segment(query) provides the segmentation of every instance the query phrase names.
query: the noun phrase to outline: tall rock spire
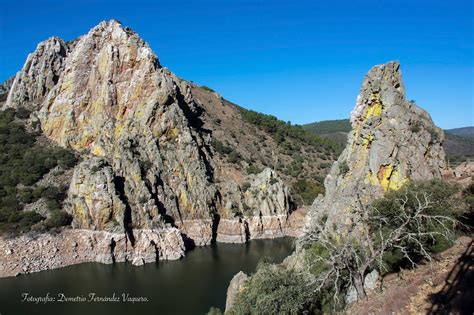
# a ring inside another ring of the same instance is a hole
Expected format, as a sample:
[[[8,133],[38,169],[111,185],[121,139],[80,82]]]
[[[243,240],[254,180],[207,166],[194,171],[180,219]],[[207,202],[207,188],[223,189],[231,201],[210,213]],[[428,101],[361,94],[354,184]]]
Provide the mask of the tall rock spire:
[[[345,150],[334,164],[325,180],[326,195],[317,198],[313,204],[308,218],[310,229],[313,222],[327,217],[326,228],[347,230],[355,225],[364,205],[381,196],[386,191],[399,189],[410,180],[417,180],[441,177],[441,170],[445,168],[445,154],[441,145],[444,139],[444,132],[434,125],[428,113],[406,99],[399,62],[390,62],[374,67],[369,71],[364,80],[354,108],[351,114],[352,129]]]

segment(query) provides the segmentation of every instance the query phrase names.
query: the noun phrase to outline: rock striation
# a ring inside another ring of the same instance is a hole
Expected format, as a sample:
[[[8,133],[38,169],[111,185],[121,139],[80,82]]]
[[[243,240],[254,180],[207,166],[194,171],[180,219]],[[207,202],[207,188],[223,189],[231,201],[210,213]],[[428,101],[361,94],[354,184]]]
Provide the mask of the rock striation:
[[[134,255],[124,255],[135,261],[149,262],[151,257],[157,257],[149,243],[159,244],[147,231],[160,235],[174,229],[179,232],[185,245],[206,245],[216,240],[226,242],[244,242],[253,238],[269,238],[298,233],[300,226],[289,219],[292,206],[289,190],[273,170],[265,169],[259,174],[241,176],[237,179],[220,176],[212,144],[213,139],[212,130],[204,129],[201,117],[203,109],[196,97],[191,84],[179,78],[162,66],[148,45],[135,32],[112,19],[101,23],[79,38],[68,43],[54,36],[39,44],[34,52],[29,55],[22,69],[8,85],[9,92],[3,107],[27,107],[47,138],[64,147],[72,149],[81,156],[81,161],[74,169],[64,207],[73,217],[72,225],[75,229],[93,231],[110,247],[112,236],[117,243],[117,235],[123,235],[130,246],[134,247]]]
[[[357,219],[363,211],[364,206],[387,191],[400,189],[407,181],[414,180],[441,178],[442,170],[446,168],[444,151],[442,145],[444,138],[444,132],[434,125],[428,113],[406,99],[399,62],[389,62],[372,68],[365,77],[350,118],[352,127],[345,150],[334,164],[325,180],[326,194],[315,199],[308,216],[308,230],[316,222],[325,219],[326,228],[341,231],[348,231],[357,224]]]
[[[112,233],[108,232],[77,229],[67,229],[58,234],[52,234],[48,233],[35,235],[23,235],[12,239],[0,237],[0,277],[5,277],[51,269],[87,262],[98,262],[107,264],[118,262],[130,261],[134,265],[139,265],[164,259],[173,260],[179,259],[185,255],[185,247],[179,230],[175,228],[170,228],[162,231],[143,230],[135,231],[136,243],[133,247],[123,233]]]

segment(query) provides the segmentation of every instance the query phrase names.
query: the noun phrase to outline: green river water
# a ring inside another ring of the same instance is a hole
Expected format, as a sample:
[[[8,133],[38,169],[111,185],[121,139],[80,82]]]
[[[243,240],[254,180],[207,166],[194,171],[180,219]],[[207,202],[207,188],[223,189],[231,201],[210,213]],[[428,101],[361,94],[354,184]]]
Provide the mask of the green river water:
[[[281,238],[273,240],[253,240],[246,244],[218,244],[211,246],[195,248],[179,261],[166,261],[148,264],[140,267],[134,267],[127,263],[107,265],[96,263],[88,263],[15,277],[0,279],[0,315],[19,314],[23,315],[36,314],[76,314],[87,315],[102,314],[126,315],[147,314],[205,314],[212,305],[224,309],[227,287],[234,274],[241,270],[247,273],[252,273],[261,259],[266,257],[278,263],[291,253],[294,247],[294,238]],[[92,294],[100,300],[91,301]],[[23,301],[27,293],[30,301]],[[122,299],[128,295],[129,299],[125,303]],[[36,303],[38,296],[44,300]],[[99,301],[104,298],[110,301]]]

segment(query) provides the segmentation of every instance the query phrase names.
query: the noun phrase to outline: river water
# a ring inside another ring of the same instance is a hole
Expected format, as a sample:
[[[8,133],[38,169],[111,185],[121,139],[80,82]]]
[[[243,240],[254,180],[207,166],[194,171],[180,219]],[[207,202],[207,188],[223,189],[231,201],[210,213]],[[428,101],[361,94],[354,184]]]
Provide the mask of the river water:
[[[218,244],[211,246],[195,248],[179,261],[166,261],[134,267],[127,263],[108,265],[96,263],[88,263],[16,277],[0,279],[0,315],[19,314],[76,314],[87,315],[102,314],[126,315],[145,314],[171,314],[175,315],[196,314],[205,314],[212,305],[224,309],[227,287],[234,274],[241,270],[248,274],[254,271],[259,261],[265,257],[277,263],[281,262],[294,249],[294,238],[281,238],[273,240],[253,240],[246,244]],[[96,299],[92,300],[93,294]]]

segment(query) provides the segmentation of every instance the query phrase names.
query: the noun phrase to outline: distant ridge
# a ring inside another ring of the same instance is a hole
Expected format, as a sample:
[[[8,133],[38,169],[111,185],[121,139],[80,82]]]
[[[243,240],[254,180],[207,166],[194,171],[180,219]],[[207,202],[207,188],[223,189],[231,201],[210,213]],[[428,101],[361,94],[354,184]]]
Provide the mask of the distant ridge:
[[[348,133],[351,129],[351,125],[349,119],[341,119],[339,120],[328,120],[311,123],[303,125],[303,128],[315,134],[320,135],[338,132],[343,132]]]

